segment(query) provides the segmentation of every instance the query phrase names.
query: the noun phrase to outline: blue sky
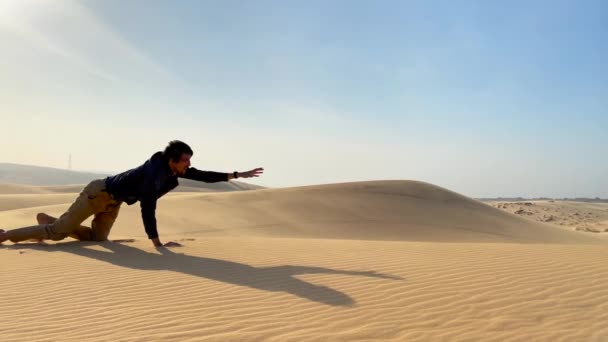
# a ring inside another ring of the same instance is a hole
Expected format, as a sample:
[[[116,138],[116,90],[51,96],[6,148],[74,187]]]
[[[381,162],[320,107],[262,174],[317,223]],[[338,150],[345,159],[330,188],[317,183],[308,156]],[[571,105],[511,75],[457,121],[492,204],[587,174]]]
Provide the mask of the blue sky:
[[[275,187],[386,179],[410,179],[426,181],[472,197],[515,196],[608,197],[608,160],[606,156],[608,123],[608,3],[601,1],[115,1],[39,1],[6,1],[0,4],[0,73],[0,94],[2,127],[0,161],[66,168],[70,152],[74,169],[116,173],[137,165],[172,139],[183,139],[195,149],[193,165],[201,169],[228,171],[265,167],[265,174],[251,183]]]

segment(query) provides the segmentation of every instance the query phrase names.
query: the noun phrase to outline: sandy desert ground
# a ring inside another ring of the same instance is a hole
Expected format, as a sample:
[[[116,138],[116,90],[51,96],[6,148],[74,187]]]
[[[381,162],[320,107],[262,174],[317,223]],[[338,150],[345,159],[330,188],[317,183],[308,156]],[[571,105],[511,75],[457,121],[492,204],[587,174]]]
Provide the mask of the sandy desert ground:
[[[480,202],[434,185],[415,181],[376,181],[275,189],[223,192],[176,192],[163,197],[158,204],[157,215],[161,240],[183,242],[184,248],[157,249],[146,239],[138,205],[124,206],[107,243],[90,243],[68,239],[43,245],[30,243],[0,245],[0,284],[3,296],[0,314],[2,341],[469,341],[608,341],[608,233],[593,233],[585,230],[605,231],[608,210],[602,205],[549,202],[528,205]],[[33,224],[38,211],[60,216],[77,193],[50,191],[47,187],[0,185],[0,228],[9,229]],[[534,214],[513,214],[521,208]]]
[[[596,233],[603,233],[608,232],[608,203],[594,203],[567,201],[544,200],[542,201],[519,201],[515,202],[503,201],[491,201],[487,203],[492,206],[523,217],[533,220],[568,227],[577,230]]]

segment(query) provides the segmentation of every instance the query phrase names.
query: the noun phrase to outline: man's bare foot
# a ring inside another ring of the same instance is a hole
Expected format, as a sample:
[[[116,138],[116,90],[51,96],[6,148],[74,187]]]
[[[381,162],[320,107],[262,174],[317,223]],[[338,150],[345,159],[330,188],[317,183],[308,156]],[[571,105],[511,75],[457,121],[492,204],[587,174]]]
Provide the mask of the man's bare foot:
[[[56,221],[58,219],[45,213],[38,213],[36,217],[38,224],[50,224]],[[42,245],[46,245],[46,244],[43,239],[30,239],[29,241],[35,242]]]
[[[7,232],[6,234],[5,230],[0,229],[0,244],[1,244],[8,239]]]
[[[56,221],[58,219],[45,213],[38,213],[36,217],[38,224],[50,224]]]

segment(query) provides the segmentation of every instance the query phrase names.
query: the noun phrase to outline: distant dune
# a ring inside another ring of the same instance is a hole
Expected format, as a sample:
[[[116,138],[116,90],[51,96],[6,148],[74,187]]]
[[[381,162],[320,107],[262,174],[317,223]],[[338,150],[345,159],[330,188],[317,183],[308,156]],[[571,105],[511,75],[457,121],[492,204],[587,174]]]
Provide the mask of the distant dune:
[[[68,193],[77,193],[89,182],[94,179],[103,178],[108,176],[107,174],[87,173],[53,168],[14,164],[4,163],[0,163],[0,194],[27,194]],[[203,192],[234,191],[260,189],[264,187],[237,181],[213,183],[207,183],[194,181],[186,179],[180,179],[180,185],[173,191],[182,192]]]
[[[43,186],[48,185],[60,185],[81,184],[88,183],[90,180],[104,177],[108,175],[97,173],[93,173],[73,171],[61,169],[27,165],[4,163],[0,163],[0,183],[9,184],[14,184],[37,185]]]

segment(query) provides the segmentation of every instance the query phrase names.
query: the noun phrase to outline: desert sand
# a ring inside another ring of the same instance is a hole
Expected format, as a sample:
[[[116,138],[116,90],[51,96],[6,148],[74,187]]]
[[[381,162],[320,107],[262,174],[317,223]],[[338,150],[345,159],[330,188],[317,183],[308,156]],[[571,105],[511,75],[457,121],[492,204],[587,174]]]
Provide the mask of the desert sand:
[[[156,250],[145,236],[138,205],[124,206],[107,243],[88,243],[68,239],[43,245],[28,243],[0,245],[0,284],[3,296],[0,318],[4,328],[0,333],[1,341],[486,341],[608,341],[608,234],[588,232],[539,218],[577,216],[555,203],[554,209],[540,209],[532,215],[520,215],[493,204],[489,205],[431,184],[413,181],[373,181],[275,189],[223,192],[174,192],[164,197],[158,202],[157,216],[161,241],[179,241],[184,247]],[[0,190],[0,228],[9,229],[33,224],[38,211],[60,216],[78,192],[51,191],[48,187],[1,185]],[[605,222],[601,209],[585,203],[582,211],[595,213],[597,222]]]

